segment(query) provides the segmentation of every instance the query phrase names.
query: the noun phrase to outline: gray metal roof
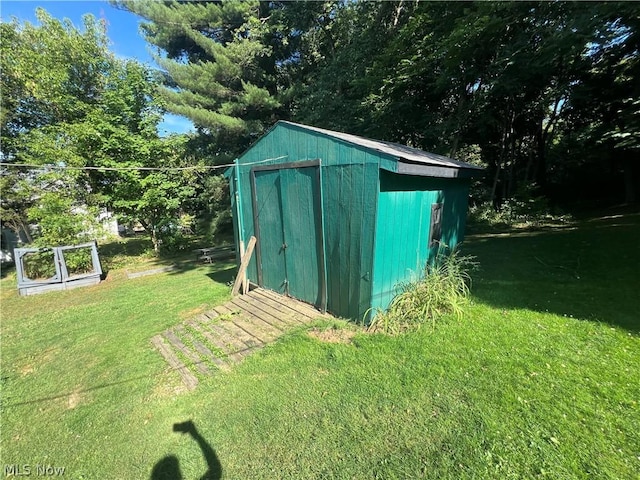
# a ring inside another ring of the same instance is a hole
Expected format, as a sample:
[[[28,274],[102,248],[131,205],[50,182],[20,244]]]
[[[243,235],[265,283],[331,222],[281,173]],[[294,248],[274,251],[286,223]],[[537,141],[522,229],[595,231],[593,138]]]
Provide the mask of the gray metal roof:
[[[446,169],[464,169],[482,171],[482,168],[471,164],[453,159],[445,156],[427,152],[411,147],[395,143],[369,139],[350,134],[328,130],[287,121],[280,121],[279,123],[292,125],[300,128],[317,132],[350,143],[383,153],[394,157],[401,161],[411,164],[415,164],[433,167],[438,167]],[[418,169],[407,166],[409,171],[400,171],[397,173],[420,174]]]

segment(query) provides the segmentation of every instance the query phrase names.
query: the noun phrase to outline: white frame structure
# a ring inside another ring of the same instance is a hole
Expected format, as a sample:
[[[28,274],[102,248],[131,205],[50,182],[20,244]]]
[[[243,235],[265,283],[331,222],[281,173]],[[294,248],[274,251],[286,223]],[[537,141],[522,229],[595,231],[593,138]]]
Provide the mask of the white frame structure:
[[[14,249],[14,255],[18,284],[18,288],[20,295],[30,295],[57,290],[63,290],[96,284],[100,282],[102,278],[102,270],[98,254],[96,241],[78,245],[46,248],[18,248]],[[42,253],[50,251],[53,252],[53,260],[56,272],[54,276],[43,280],[34,280],[27,277],[25,273],[24,261],[24,257],[32,253]],[[90,248],[91,252],[93,271],[77,275],[69,275],[63,252],[71,251],[83,248]]]

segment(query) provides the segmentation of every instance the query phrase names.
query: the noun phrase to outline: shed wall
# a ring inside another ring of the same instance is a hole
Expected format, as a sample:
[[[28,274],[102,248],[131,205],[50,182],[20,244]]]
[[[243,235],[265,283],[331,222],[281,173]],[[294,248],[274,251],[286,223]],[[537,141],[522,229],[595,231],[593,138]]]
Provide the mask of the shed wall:
[[[364,163],[358,164],[329,166],[323,170],[324,186],[324,200],[327,270],[328,274],[328,310],[343,317],[356,319],[361,318],[369,308],[371,297],[372,266],[375,231],[376,194],[378,187],[378,168],[376,163]]]
[[[422,273],[426,263],[436,255],[438,247],[430,248],[429,243],[432,204],[442,203],[442,233],[441,242],[449,247],[453,247],[462,241],[464,231],[467,208],[469,183],[469,179],[445,179],[400,175],[381,171],[376,230],[371,308],[385,310],[396,293],[398,285],[402,282],[417,279]]]
[[[236,227],[246,243],[255,232],[254,227],[250,173],[252,167],[320,159],[321,164],[322,218],[324,228],[327,284],[327,309],[334,314],[350,318],[361,318],[370,306],[373,252],[376,222],[375,217],[379,177],[380,156],[354,145],[291,125],[280,124],[271,130],[238,159],[239,168],[233,174],[238,177],[239,191],[232,187],[232,205]],[[255,254],[248,268],[248,277],[253,282],[258,283],[258,273]],[[292,214],[285,211],[283,215]]]

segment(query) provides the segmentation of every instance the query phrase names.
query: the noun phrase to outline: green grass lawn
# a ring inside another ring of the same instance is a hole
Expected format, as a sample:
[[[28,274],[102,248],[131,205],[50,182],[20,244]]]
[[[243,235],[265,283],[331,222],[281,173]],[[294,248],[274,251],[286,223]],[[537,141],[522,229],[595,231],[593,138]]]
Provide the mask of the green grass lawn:
[[[178,478],[199,478],[210,468],[210,478],[216,478],[220,466],[223,478],[399,478],[546,478],[553,479],[586,478],[637,479],[640,474],[640,301],[640,215],[588,220],[572,226],[469,238],[463,251],[477,256],[482,269],[475,273],[471,302],[462,319],[446,318],[434,327],[394,337],[357,333],[350,343],[324,343],[299,329],[231,370],[203,380],[194,392],[183,391],[177,373],[169,371],[148,340],[155,334],[226,299],[233,266],[187,266],[175,272],[128,280],[122,270],[112,269],[105,283],[85,289],[19,298],[12,274],[2,280],[2,413],[0,478],[4,478],[5,464],[65,466],[65,479],[135,479]],[[192,420],[200,434],[200,444],[192,437],[173,431],[174,423]],[[320,328],[353,328],[338,322]]]

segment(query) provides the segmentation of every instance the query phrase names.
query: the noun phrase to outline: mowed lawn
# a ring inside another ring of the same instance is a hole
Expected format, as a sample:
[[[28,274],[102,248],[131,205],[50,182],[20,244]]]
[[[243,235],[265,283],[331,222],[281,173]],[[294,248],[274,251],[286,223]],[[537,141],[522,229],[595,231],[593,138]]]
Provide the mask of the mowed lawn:
[[[349,342],[326,343],[299,329],[227,372],[203,379],[195,391],[187,393],[149,342],[153,335],[228,298],[233,265],[189,266],[175,272],[128,280],[122,270],[112,270],[105,282],[92,288],[19,298],[12,274],[2,280],[2,380],[1,479],[7,465],[45,465],[65,467],[65,479],[140,479],[220,477],[232,479],[395,478],[460,478],[638,479],[640,467],[640,214],[584,220],[571,226],[469,237],[463,251],[477,256],[482,268],[474,274],[471,302],[461,319],[449,318],[423,330],[394,337],[358,331]],[[174,431],[174,424],[191,420],[200,437]],[[349,329],[356,328],[343,322],[317,324],[316,329]]]

